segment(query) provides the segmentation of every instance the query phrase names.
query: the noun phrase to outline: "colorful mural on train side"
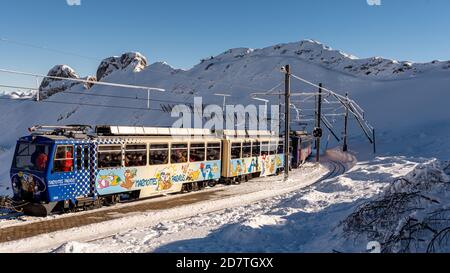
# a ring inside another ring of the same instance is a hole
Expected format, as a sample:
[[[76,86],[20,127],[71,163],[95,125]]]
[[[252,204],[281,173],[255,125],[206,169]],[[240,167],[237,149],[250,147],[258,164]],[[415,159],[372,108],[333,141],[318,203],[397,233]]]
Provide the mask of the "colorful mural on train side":
[[[268,176],[276,174],[277,170],[284,166],[284,160],[283,156],[279,155],[268,155],[268,156],[231,160],[230,169],[231,178],[232,177],[259,172],[261,173],[261,176]]]
[[[127,168],[100,170],[96,178],[96,187],[98,194],[105,195],[115,194],[137,190],[150,190],[156,192],[154,193],[174,190],[178,190],[181,184],[188,182],[193,182],[211,180],[218,180],[221,176],[220,161],[214,161],[205,163],[194,163],[178,164],[159,166],[149,166],[133,168]]]

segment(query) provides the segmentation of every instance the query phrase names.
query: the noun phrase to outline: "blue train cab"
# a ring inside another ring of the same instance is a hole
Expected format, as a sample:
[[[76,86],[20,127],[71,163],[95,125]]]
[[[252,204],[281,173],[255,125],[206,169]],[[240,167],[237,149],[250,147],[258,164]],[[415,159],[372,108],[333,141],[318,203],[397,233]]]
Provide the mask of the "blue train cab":
[[[59,135],[32,135],[21,138],[17,143],[16,149],[10,174],[11,178],[13,191],[15,200],[23,202],[25,213],[31,209],[33,215],[42,213],[46,215],[51,212],[58,206],[69,208],[86,199],[94,197],[91,185],[91,179],[92,167],[90,155],[91,141],[86,135],[79,135],[75,138]]]

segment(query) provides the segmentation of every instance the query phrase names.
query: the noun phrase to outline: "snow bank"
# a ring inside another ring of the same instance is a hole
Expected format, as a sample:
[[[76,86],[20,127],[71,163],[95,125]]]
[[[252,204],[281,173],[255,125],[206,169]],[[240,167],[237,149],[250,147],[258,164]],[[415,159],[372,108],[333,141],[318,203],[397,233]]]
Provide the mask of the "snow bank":
[[[344,221],[344,231],[347,237],[355,240],[374,241],[380,242],[383,252],[407,253],[428,252],[450,252],[450,246],[449,242],[450,236],[450,178],[444,171],[445,166],[440,162],[434,160],[420,165],[407,175],[394,181],[384,192],[382,196],[363,205]]]

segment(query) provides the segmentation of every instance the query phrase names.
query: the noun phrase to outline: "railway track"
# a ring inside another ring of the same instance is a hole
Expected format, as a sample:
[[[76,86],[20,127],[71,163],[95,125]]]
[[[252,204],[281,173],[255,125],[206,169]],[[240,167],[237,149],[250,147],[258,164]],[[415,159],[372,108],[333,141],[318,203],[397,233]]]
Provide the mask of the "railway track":
[[[189,205],[206,201],[213,201],[223,199],[236,195],[232,193],[227,193],[226,186],[220,186],[215,188],[207,189],[203,191],[182,195],[173,195],[166,198],[151,199],[127,204],[120,206],[96,210],[89,212],[76,213],[42,221],[32,221],[28,224],[24,223],[17,225],[6,226],[0,229],[0,243],[5,243],[33,237],[54,232],[95,224],[117,219],[128,215],[160,210],[165,210]],[[322,163],[328,166],[329,172],[324,176],[312,184],[304,187],[306,189],[316,184],[331,178],[339,176],[346,172],[346,168],[344,164],[336,160],[328,159]],[[23,216],[18,212],[7,210],[0,210],[0,219],[19,219]]]
[[[326,162],[331,168],[330,173],[324,177],[320,179],[317,183],[336,177],[337,177],[346,173],[347,169],[347,167],[341,162],[333,160],[330,160]]]

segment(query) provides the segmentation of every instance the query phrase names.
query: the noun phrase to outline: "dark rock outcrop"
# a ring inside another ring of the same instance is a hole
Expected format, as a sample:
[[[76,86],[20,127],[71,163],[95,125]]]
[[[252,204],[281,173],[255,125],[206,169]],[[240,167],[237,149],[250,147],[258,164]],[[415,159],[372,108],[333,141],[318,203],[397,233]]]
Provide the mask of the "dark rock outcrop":
[[[125,53],[119,57],[116,56],[107,58],[102,61],[97,70],[97,80],[99,81],[116,71],[119,70],[133,69],[133,71],[138,72],[144,69],[148,64],[146,57],[141,54],[137,52],[132,52],[130,53]]]
[[[48,78],[44,78],[39,88],[40,96],[41,99],[45,99],[53,95],[64,91],[70,88],[75,85],[80,84],[80,82],[73,81],[60,79]],[[48,72],[47,76],[62,78],[80,79],[75,70],[70,67],[66,65],[57,65]]]

